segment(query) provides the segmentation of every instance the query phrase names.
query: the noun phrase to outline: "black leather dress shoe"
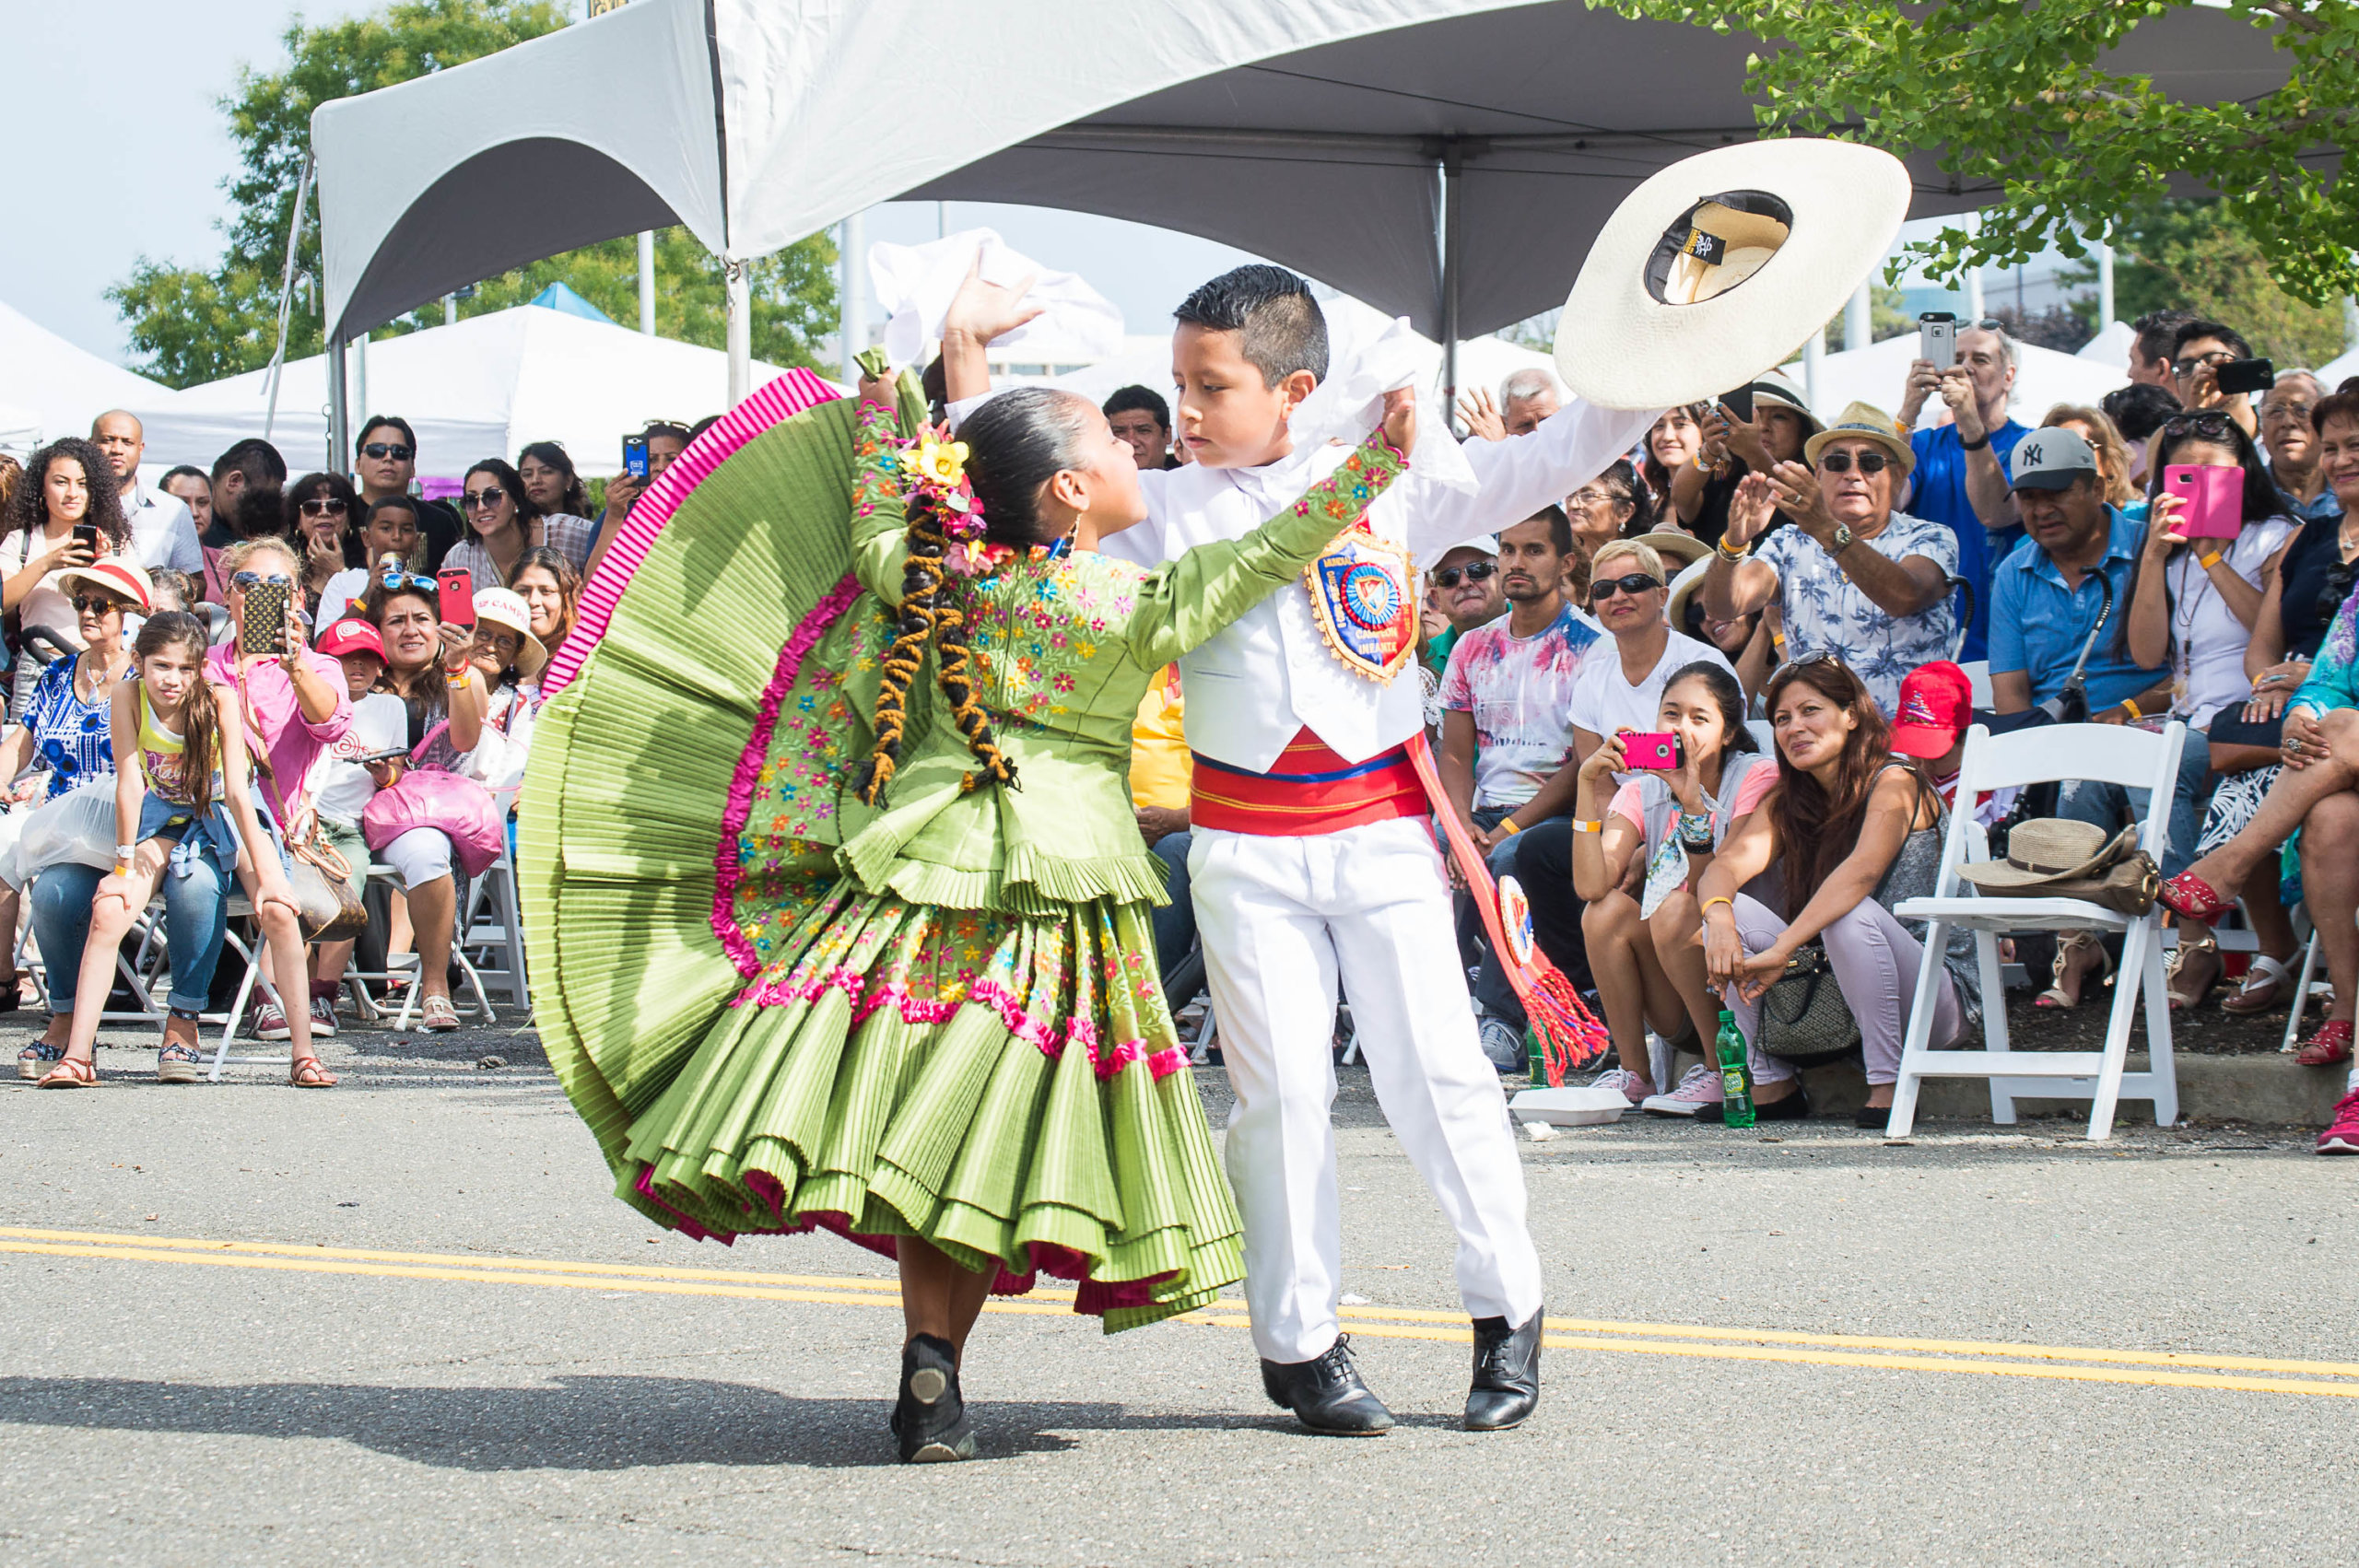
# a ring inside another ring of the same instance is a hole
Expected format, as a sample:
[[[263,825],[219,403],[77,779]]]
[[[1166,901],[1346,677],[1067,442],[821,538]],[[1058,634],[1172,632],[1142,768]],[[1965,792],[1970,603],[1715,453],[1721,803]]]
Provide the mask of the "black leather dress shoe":
[[[1469,1431],[1496,1431],[1516,1427],[1528,1418],[1538,1404],[1543,1309],[1536,1310],[1520,1328],[1510,1328],[1504,1317],[1475,1318],[1472,1381],[1462,1422]]]
[[[900,1394],[889,1425],[898,1440],[902,1462],[925,1463],[968,1459],[975,1454],[975,1440],[963,1406],[953,1346],[936,1336],[919,1334],[905,1344]]]
[[[1262,1360],[1261,1363],[1265,1390],[1274,1403],[1294,1412],[1308,1430],[1326,1435],[1379,1436],[1392,1428],[1395,1419],[1380,1400],[1368,1390],[1357,1373],[1348,1348],[1349,1335],[1339,1335],[1336,1342],[1325,1354],[1306,1362],[1288,1363]]]

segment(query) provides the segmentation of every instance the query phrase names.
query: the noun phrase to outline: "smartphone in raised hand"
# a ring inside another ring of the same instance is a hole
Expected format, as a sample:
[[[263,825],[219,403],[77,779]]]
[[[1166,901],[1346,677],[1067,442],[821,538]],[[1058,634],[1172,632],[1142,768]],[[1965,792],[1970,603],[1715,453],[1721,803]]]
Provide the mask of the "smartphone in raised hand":
[[[242,611],[237,637],[238,654],[242,658],[256,655],[277,655],[286,652],[286,626],[292,591],[287,583],[259,582],[244,590]]]
[[[2241,533],[2244,478],[2243,468],[2209,465],[2172,464],[2165,467],[2164,492],[2179,497],[2184,504],[2174,530],[2189,538],[2235,539]]]
[[[446,568],[438,573],[438,614],[443,623],[472,626],[475,620],[471,574],[464,568]]]
[[[1956,365],[1958,358],[1957,342],[1958,322],[1953,312],[1924,312],[1919,318],[1920,343],[1920,357],[1929,361],[1936,370],[1944,370]]]

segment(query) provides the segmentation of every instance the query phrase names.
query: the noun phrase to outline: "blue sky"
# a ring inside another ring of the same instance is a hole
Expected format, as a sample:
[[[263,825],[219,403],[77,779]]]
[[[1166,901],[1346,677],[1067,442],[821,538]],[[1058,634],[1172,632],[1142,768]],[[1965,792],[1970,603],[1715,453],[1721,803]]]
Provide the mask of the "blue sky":
[[[282,57],[280,38],[296,8],[288,0],[111,0],[100,10],[29,1],[12,7],[8,38],[18,68],[0,101],[0,146],[30,153],[19,162],[37,190],[71,166],[86,178],[55,183],[55,203],[19,196],[8,245],[0,246],[0,299],[66,338],[111,359],[126,357],[121,324],[102,293],[143,255],[190,264],[208,264],[219,252],[219,226],[229,207],[219,184],[236,162],[216,101],[231,88],[241,62],[269,67]],[[951,228],[988,225],[1043,264],[1080,273],[1123,310],[1131,332],[1153,333],[1193,285],[1246,258],[1245,253],[1208,240],[1113,220],[1046,209],[952,203]],[[907,242],[933,236],[933,204],[896,204],[871,212],[867,238]],[[365,6],[340,3],[305,8],[314,22],[354,13]],[[95,208],[86,216],[62,216],[83,193]]]

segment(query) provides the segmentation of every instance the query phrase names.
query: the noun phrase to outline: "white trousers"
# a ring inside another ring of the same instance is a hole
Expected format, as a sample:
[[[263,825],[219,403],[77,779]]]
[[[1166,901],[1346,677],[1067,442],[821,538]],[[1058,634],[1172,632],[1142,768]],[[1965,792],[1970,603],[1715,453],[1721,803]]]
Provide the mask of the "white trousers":
[[[1337,1339],[1342,1253],[1332,1107],[1336,1087],[1331,1047],[1340,975],[1377,1095],[1392,1130],[1459,1235],[1456,1276],[1469,1316],[1523,1323],[1542,1304],[1542,1273],[1528,1231],[1522,1169],[1496,1072],[1481,1050],[1454,932],[1451,903],[1438,854],[1423,822],[1404,817],[1309,837],[1269,837],[1197,828],[1188,868],[1221,1045],[1235,1095],[1225,1158],[1243,1218],[1247,1298],[1259,1354],[1290,1363],[1322,1355]]]

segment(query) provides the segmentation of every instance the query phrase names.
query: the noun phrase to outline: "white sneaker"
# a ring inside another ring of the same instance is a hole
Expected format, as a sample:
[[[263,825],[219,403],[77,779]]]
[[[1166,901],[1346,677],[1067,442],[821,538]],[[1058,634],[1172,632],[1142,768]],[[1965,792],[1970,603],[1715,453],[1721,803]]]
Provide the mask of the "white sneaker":
[[[1611,1089],[1621,1094],[1630,1108],[1638,1108],[1646,1097],[1639,1091],[1652,1088],[1646,1081],[1628,1070],[1616,1066],[1599,1074],[1583,1087],[1594,1089]]]
[[[1654,1095],[1643,1101],[1640,1108],[1651,1114],[1693,1117],[1706,1106],[1719,1106],[1724,1099],[1721,1076],[1714,1070],[1699,1063],[1688,1069],[1676,1089],[1670,1093]]]
[[[1497,1071],[1504,1073],[1527,1071],[1530,1059],[1524,1045],[1524,1033],[1503,1018],[1485,1014],[1478,1024],[1479,1038],[1485,1056]]]

